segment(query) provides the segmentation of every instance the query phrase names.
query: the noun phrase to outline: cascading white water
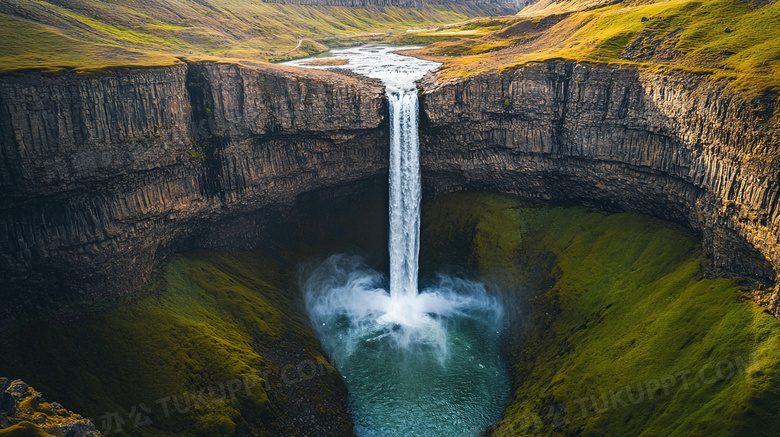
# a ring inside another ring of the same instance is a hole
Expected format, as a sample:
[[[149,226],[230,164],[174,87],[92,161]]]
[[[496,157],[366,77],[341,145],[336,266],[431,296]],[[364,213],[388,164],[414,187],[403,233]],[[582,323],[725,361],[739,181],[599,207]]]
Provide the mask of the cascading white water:
[[[349,64],[338,67],[381,80],[385,85],[390,108],[391,134],[390,157],[390,239],[388,246],[390,257],[389,288],[383,275],[366,267],[359,258],[335,254],[305,273],[302,285],[308,311],[315,329],[331,361],[344,377],[349,390],[357,435],[361,437],[430,436],[476,436],[499,417],[508,394],[508,375],[498,353],[498,336],[503,310],[497,298],[490,295],[481,283],[439,275],[436,284],[418,292],[420,232],[421,179],[419,158],[418,101],[415,81],[439,64],[393,53],[397,48],[381,46],[364,47],[331,52]],[[306,67],[306,60],[289,63]]]
[[[417,88],[405,89],[387,87],[387,94],[390,110],[391,124],[390,173],[389,181],[390,187],[390,204],[389,211],[390,221],[389,241],[390,263],[390,296],[395,300],[408,300],[418,294],[417,285],[418,278],[421,186],[421,179],[419,159],[418,112]]]

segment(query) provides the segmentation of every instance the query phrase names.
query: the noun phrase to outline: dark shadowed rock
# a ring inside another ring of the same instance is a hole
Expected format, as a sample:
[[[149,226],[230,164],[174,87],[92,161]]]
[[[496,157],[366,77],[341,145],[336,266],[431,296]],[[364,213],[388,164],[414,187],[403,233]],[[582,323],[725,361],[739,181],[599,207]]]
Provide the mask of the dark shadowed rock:
[[[765,281],[765,285],[756,285],[755,298],[778,316],[777,292],[767,288],[780,270],[780,208],[778,124],[756,115],[774,112],[776,103],[750,99],[693,75],[640,72],[634,69],[554,61],[534,64],[500,74],[484,74],[442,83],[431,74],[424,82],[421,162],[426,185],[438,194],[456,190],[490,189],[559,202],[598,204],[603,207],[642,212],[689,225],[703,236],[703,245],[718,266],[733,274]]]
[[[55,308],[109,300],[140,286],[160,259],[174,251],[192,248],[250,248],[259,246],[264,228],[278,220],[278,213],[290,207],[298,195],[311,190],[356,182],[387,173],[388,133],[383,89],[373,80],[277,66],[253,67],[207,63],[188,66],[118,72],[90,79],[76,76],[43,77],[37,74],[0,77],[0,272],[2,276],[0,320],[9,321],[16,315]]]
[[[262,245],[264,232],[289,210],[300,194],[328,187],[347,187],[386,175],[388,166],[387,105],[381,85],[370,79],[280,66],[202,63],[163,68],[117,72],[98,77],[22,75],[0,77],[0,275],[1,321],[11,321],[15,316],[111,300],[142,285],[158,261],[174,251],[197,248],[246,249]],[[430,76],[422,83],[422,166],[428,196],[456,190],[499,190],[535,198],[643,212],[690,225],[701,233],[705,247],[719,268],[769,284],[780,267],[780,210],[778,129],[772,100],[749,99],[697,76],[680,73],[664,74],[552,60],[509,71],[441,82]],[[756,285],[756,298],[778,316],[777,293]]]
[[[0,378],[0,430],[12,431],[19,430],[38,429],[48,434],[67,437],[98,437],[103,435],[95,427],[91,421],[65,409],[59,404],[55,402],[49,403],[43,398],[41,393],[36,391],[21,380],[10,380],[6,378]]]

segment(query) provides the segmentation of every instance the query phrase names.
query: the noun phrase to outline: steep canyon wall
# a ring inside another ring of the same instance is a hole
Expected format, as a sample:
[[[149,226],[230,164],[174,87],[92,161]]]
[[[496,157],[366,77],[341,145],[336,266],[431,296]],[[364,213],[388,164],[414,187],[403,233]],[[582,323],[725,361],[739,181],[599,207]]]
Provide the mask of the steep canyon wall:
[[[387,172],[386,104],[381,87],[371,80],[275,66],[252,68],[224,64],[204,63],[166,68],[118,72],[90,78],[67,75],[47,78],[38,74],[2,77],[0,86],[0,268],[4,320],[49,307],[111,300],[141,285],[161,258],[174,251],[203,247],[235,249],[257,247],[264,228],[278,220],[278,212],[290,207],[299,193],[369,179]]]
[[[353,186],[386,178],[388,155],[387,104],[380,84],[353,76],[281,67],[201,63],[164,68],[115,72],[96,77],[24,75],[0,77],[0,270],[3,319],[69,305],[112,300],[142,285],[158,261],[171,252],[201,247],[235,249],[258,247],[265,230],[279,220],[301,194],[324,188]],[[639,211],[688,224],[702,234],[705,247],[717,265],[730,272],[772,283],[780,269],[778,187],[778,128],[759,101],[741,98],[692,75],[662,74],[552,60],[501,73],[440,82],[433,74],[423,81],[421,162],[428,196],[456,190],[491,189],[565,203],[593,203],[610,208]],[[778,316],[778,298],[767,286],[755,296]]]
[[[771,119],[777,103],[746,97],[696,76],[681,73],[659,74],[628,68],[550,61],[490,75],[486,74],[443,82],[431,75],[423,82],[422,112],[424,116],[421,160],[428,187],[435,192],[486,189],[517,193],[527,197],[561,202],[592,203],[603,207],[642,212],[690,225],[702,235],[704,248],[713,258],[715,264],[730,273],[773,283],[780,268],[780,185],[780,127]],[[754,295],[760,303],[779,316],[776,290],[758,285]]]

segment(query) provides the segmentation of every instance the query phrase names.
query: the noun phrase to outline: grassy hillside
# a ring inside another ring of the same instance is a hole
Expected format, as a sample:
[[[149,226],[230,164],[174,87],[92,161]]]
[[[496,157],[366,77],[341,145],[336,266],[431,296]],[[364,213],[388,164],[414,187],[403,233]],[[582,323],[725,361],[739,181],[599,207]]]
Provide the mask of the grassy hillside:
[[[436,5],[419,9],[392,7],[374,7],[362,9],[330,6],[308,6],[265,3],[259,0],[149,0],[129,2],[124,1],[70,0],[15,0],[0,2],[0,72],[32,68],[58,69],[64,67],[100,67],[116,65],[167,65],[177,62],[179,57],[213,57],[255,60],[271,60],[316,53],[326,49],[324,43],[339,44],[345,36],[359,35],[383,39],[389,36],[386,32],[404,32],[410,28],[426,27],[461,21],[491,12],[474,6]]]
[[[374,41],[407,44],[434,44],[419,53],[445,63],[440,75],[445,78],[518,68],[529,62],[562,59],[631,66],[656,70],[682,70],[726,81],[746,94],[776,97],[780,89],[780,1],[756,2],[745,0],[687,0],[610,2],[600,0],[540,1],[522,11],[519,15],[493,18],[474,18],[494,12],[477,7],[433,2],[422,9],[390,7],[350,8],[330,6],[305,6],[233,0],[147,0],[140,2],[81,0],[16,0],[0,4],[0,72],[42,68],[53,72],[66,68],[92,69],[120,65],[170,65],[182,58],[218,58],[236,60],[273,61],[309,55],[343,44]]]
[[[694,236],[666,223],[634,214],[607,215],[582,208],[533,207],[509,196],[477,194],[449,195],[425,209],[422,259],[428,259],[428,272],[449,264],[463,264],[503,289],[516,322],[510,352],[513,394],[505,414],[490,436],[548,435],[608,436],[775,436],[780,423],[780,323],[756,305],[734,280],[704,278],[699,265],[709,262],[701,255]]]
[[[137,436],[157,436],[302,435],[300,416],[320,424],[327,435],[345,435],[351,428],[344,401],[346,393],[335,370],[327,364],[306,319],[292,297],[298,295],[285,290],[277,261],[255,253],[197,253],[177,256],[163,265],[152,284],[126,302],[72,323],[30,323],[0,337],[0,373],[25,380],[49,398],[92,419],[99,430],[105,431],[110,419],[113,433]]]
[[[532,206],[510,196],[472,193],[451,195],[424,206],[422,243],[422,276],[450,268],[471,271],[504,291],[505,305],[513,322],[507,346],[514,393],[502,420],[490,432],[491,436],[544,435],[720,436],[771,435],[780,425],[780,323],[751,301],[737,280],[706,278],[700,266],[706,262],[692,233],[670,224],[635,214],[606,214],[588,209]],[[93,418],[100,429],[108,417],[122,419],[123,432],[136,436],[299,435],[299,418],[313,416],[323,427],[347,424],[339,376],[326,364],[283,272],[312,255],[357,247],[372,248],[385,242],[374,216],[387,214],[375,191],[368,190],[358,198],[375,199],[375,205],[356,202],[363,214],[327,212],[319,228],[304,220],[292,233],[283,264],[259,253],[195,253],[175,256],[161,267],[155,279],[144,289],[120,303],[70,323],[30,323],[0,337],[0,374],[22,378],[66,407]],[[324,435],[341,435],[345,429],[321,428]],[[184,412],[186,395],[193,406]],[[308,200],[312,209],[321,204],[314,199]],[[296,214],[311,216],[303,206]]]
[[[379,183],[350,188],[349,197],[341,195],[339,188],[302,194],[289,214],[272,233],[276,238],[266,246],[273,256],[255,252],[200,252],[176,255],[161,265],[147,286],[119,302],[99,308],[83,309],[92,314],[70,321],[31,321],[10,331],[0,331],[0,376],[23,380],[42,392],[45,398],[92,419],[99,430],[105,430],[103,420],[115,412],[124,421],[122,432],[134,436],[288,436],[315,435],[332,436],[351,435],[351,423],[346,415],[345,390],[340,377],[326,361],[303,310],[302,297],[295,282],[298,264],[342,252],[363,254],[376,268],[387,263],[387,187],[385,177]],[[130,418],[134,407],[152,420],[137,427]],[[212,389],[217,402],[210,402]],[[113,425],[116,432],[116,416],[112,416]],[[314,422],[317,428],[302,425]],[[140,405],[152,411],[145,414]],[[206,396],[198,394],[205,387]]]
[[[678,69],[709,76],[714,80],[728,80],[737,88],[749,94],[772,93],[775,98],[780,90],[780,2],[774,1],[761,5],[747,0],[670,0],[657,2],[628,2],[599,7],[597,2],[540,3],[548,8],[537,6],[512,19],[474,21],[466,27],[435,32],[422,32],[406,38],[431,41],[442,40],[421,52],[445,63],[442,77],[465,76],[483,71],[517,68],[529,62],[563,59],[620,65],[631,65],[647,69]],[[490,29],[490,33],[456,41],[450,40],[448,34],[458,30],[473,30],[474,26]]]

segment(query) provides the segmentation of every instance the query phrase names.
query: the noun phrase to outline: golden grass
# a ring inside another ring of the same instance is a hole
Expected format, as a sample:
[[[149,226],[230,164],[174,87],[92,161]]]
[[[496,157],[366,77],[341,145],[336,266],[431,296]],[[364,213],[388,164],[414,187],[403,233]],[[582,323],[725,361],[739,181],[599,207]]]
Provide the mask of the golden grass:
[[[598,63],[634,65],[640,68],[668,68],[709,75],[714,80],[725,79],[742,92],[755,95],[767,92],[780,93],[780,7],[777,0],[758,8],[740,0],[673,0],[630,6],[622,4],[564,14],[556,17],[545,12],[540,15],[518,17],[504,24],[501,29],[478,38],[453,42],[439,42],[419,53],[445,63],[440,74],[444,78],[469,75],[488,70],[505,70],[520,67],[530,62],[562,59]]]
[[[304,64],[304,65],[315,66],[330,66],[347,65],[348,61],[341,59],[316,59],[318,60],[313,60]]]
[[[392,7],[372,8],[320,7],[264,3],[259,1],[211,0],[208,7],[194,1],[167,2],[156,0],[140,2],[106,2],[94,0],[72,0],[52,2],[41,0],[15,0],[0,3],[0,72],[10,72],[35,68],[55,72],[67,68],[100,68],[123,65],[172,65],[182,56],[203,56],[261,61],[275,61],[312,55],[329,49],[322,42],[335,38],[352,36],[358,41],[366,35],[381,36],[384,41],[391,38],[391,33],[405,32],[409,28],[424,28],[462,21],[484,13],[483,9],[436,5],[421,10]],[[296,49],[300,38],[304,42]]]

